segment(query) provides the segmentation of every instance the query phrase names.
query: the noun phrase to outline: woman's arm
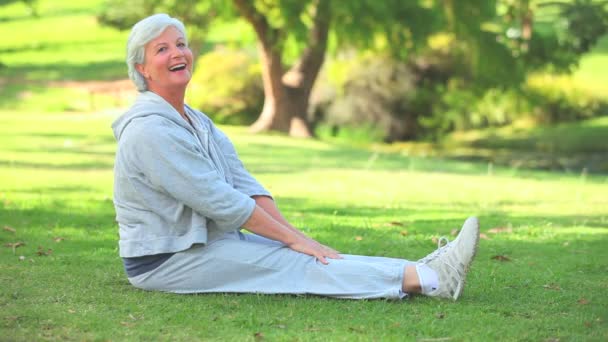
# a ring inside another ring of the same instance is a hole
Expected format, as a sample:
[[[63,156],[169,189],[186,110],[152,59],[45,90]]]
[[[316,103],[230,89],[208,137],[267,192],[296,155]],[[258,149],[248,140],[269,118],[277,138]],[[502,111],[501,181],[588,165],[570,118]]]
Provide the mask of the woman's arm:
[[[262,208],[267,213],[275,220],[283,225],[296,234],[317,244],[329,252],[335,253],[339,253],[339,252],[312,239],[296,228],[289,223],[280,212],[273,199],[267,196],[252,196],[258,206]]]
[[[326,247],[307,237],[300,232],[281,223],[274,218],[260,206],[257,204],[251,216],[243,226],[248,230],[259,235],[284,243],[288,247],[299,252],[316,257],[322,264],[328,264],[327,258],[336,259],[341,258],[336,252]]]

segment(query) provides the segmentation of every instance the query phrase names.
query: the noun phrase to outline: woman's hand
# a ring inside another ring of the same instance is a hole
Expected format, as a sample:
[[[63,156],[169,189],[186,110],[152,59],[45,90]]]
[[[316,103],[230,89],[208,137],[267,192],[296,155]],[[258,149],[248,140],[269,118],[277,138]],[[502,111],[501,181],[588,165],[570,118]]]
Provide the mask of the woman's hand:
[[[322,263],[326,265],[329,263],[326,258],[335,259],[341,259],[342,257],[333,249],[321,244],[314,240],[310,238],[302,236],[298,236],[298,237],[294,242],[286,245],[291,249],[301,253],[313,256]]]

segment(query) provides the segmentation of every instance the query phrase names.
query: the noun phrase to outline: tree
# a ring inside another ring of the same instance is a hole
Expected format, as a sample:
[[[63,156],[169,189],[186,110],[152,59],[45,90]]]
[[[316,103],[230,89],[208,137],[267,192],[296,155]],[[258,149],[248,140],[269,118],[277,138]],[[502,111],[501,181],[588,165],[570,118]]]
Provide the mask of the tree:
[[[258,47],[261,59],[265,98],[262,112],[259,118],[252,126],[253,132],[271,130],[287,131],[291,136],[308,137],[312,135],[306,118],[310,94],[314,83],[324,61],[331,17],[331,9],[329,0],[313,0],[308,5],[305,1],[281,2],[275,2],[275,7],[256,6],[252,2],[245,0],[233,0],[240,13],[252,24],[258,38]],[[283,52],[289,32],[287,22],[279,19],[292,20],[308,12],[311,22],[305,47],[299,59],[286,72],[283,60]],[[287,14],[280,18],[272,18],[275,8]],[[278,19],[279,24],[272,25],[273,19]],[[263,14],[264,9],[268,14]]]
[[[404,52],[403,46],[414,47],[425,39],[432,25],[432,9],[409,1],[391,0],[380,1],[374,0],[344,1],[318,0],[231,0],[235,10],[251,24],[257,36],[262,69],[265,97],[262,113],[252,127],[254,131],[276,130],[286,132],[293,136],[308,137],[312,135],[307,118],[307,113],[311,91],[324,61],[332,33],[337,46],[353,45],[359,47],[382,49],[399,55]],[[217,0],[182,1],[170,0],[138,0],[139,5],[130,6],[131,10],[117,5],[123,1],[110,0],[105,13],[101,17],[102,21],[118,27],[130,27],[135,20],[153,12],[163,10],[182,19],[189,26],[204,27],[215,15],[230,16],[236,14],[225,7],[226,2]],[[201,12],[202,18],[192,18],[190,8],[194,6],[207,8],[208,12]],[[107,15],[110,8],[122,8],[111,16]],[[110,20],[105,17],[119,18]]]
[[[351,47],[360,50],[373,50],[403,61],[412,61],[415,56],[424,63],[425,54],[420,52],[428,51],[428,37],[439,32],[450,37],[449,57],[455,61],[446,80],[455,79],[465,88],[477,88],[479,94],[492,87],[518,89],[529,72],[549,67],[559,70],[568,70],[606,31],[606,1],[590,0],[574,0],[566,2],[550,2],[538,0],[436,0],[414,1],[392,0],[363,0],[351,1],[327,0],[133,0],[126,8],[122,0],[108,0],[109,6],[100,18],[107,23],[120,27],[129,27],[137,20],[151,13],[163,11],[182,19],[189,29],[198,33],[189,35],[195,50],[202,45],[202,37],[212,19],[220,17],[230,20],[239,15],[250,24],[257,37],[265,95],[262,112],[251,128],[255,131],[277,130],[304,137],[313,135],[307,117],[310,94],[328,52]],[[558,8],[550,19],[539,18],[538,13],[547,6]],[[427,86],[431,92],[436,92],[437,84]]]

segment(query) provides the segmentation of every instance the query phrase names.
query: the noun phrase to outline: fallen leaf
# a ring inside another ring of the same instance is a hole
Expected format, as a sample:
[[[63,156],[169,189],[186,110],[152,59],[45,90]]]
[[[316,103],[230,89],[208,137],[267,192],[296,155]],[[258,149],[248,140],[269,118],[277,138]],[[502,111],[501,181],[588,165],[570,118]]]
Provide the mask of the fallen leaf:
[[[55,237],[53,240],[56,242],[60,242],[62,241],[66,239],[62,237]]]
[[[281,324],[276,326],[276,327],[280,329],[285,329],[286,327],[287,326]]]
[[[480,239],[486,240],[490,240],[490,238],[484,233],[480,233]]]
[[[432,243],[436,245],[437,244],[439,240],[438,238],[434,236],[434,238],[433,236],[431,240],[432,242]]]
[[[568,241],[567,241],[563,243],[564,248],[565,247],[569,246],[570,242]]]
[[[16,248],[23,246],[26,244],[20,241],[19,242],[11,243],[7,243],[3,246],[10,248],[12,248],[14,255],[16,252]]]
[[[135,324],[130,322],[120,322],[120,324],[126,327],[132,328],[131,327],[135,326]]]
[[[24,261],[26,259],[25,256],[21,255],[20,257],[19,255],[19,260],[22,261]]]
[[[434,316],[438,319],[443,319],[445,317],[445,313],[439,312],[441,313],[438,313]]]
[[[49,248],[45,252],[44,247],[40,246],[38,246],[38,248],[37,252],[36,252],[38,256],[47,256],[51,254],[52,254],[53,250]]]
[[[496,228],[489,229],[488,232],[491,233],[497,234],[500,233],[511,233],[513,232],[512,227],[494,227]]]
[[[410,233],[406,230],[402,230],[401,232],[400,230],[400,235],[405,236],[406,236]]]
[[[254,338],[257,340],[263,340],[264,338],[264,336],[262,332],[258,332],[254,333]]]
[[[76,313],[76,311],[72,309],[68,309],[68,312],[72,314]]]
[[[543,285],[543,289],[544,288],[548,290],[553,290],[560,291],[561,289],[561,287],[557,284],[553,284],[547,284]]]
[[[349,330],[355,332],[359,333],[363,333],[364,331],[363,329],[354,327],[349,327]]]
[[[588,300],[584,298],[580,298],[577,302],[578,304],[585,305],[589,304],[589,301]]]
[[[389,223],[389,225],[396,226],[404,226],[404,224],[400,222],[394,221],[393,221]]]
[[[17,232],[16,231],[15,229],[9,226],[5,225],[4,227],[3,225],[3,230],[13,233]]]
[[[360,236],[356,236],[355,239],[357,241],[361,241],[363,238]]]
[[[512,260],[508,257],[503,255],[496,255],[491,258],[492,259],[494,260],[506,262],[510,261]]]
[[[450,233],[452,237],[453,236],[457,236],[459,232],[459,229],[452,229]]]

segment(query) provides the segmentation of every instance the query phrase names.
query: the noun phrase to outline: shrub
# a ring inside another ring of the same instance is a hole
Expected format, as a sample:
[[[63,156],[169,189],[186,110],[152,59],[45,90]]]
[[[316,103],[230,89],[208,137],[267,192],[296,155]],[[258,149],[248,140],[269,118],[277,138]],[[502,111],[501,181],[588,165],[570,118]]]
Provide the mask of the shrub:
[[[405,64],[387,58],[377,57],[373,58],[365,57],[355,63],[350,63],[347,71],[341,71],[349,76],[343,79],[344,83],[337,95],[325,109],[322,124],[361,132],[369,132],[375,136],[380,132],[384,139],[389,141],[402,139],[412,127],[406,125],[407,121],[403,119],[407,110],[409,97],[414,88],[414,79]]]
[[[580,87],[570,75],[564,75],[539,74],[529,77],[526,86],[526,94],[534,108],[535,113],[534,118],[540,123],[555,123],[579,120],[608,114],[608,102],[604,99],[595,96]]]
[[[457,56],[443,54],[439,51],[432,51],[423,55],[412,57],[407,64],[383,57],[371,56],[350,59],[343,63],[329,63],[328,73],[338,80],[334,86],[316,86],[326,94],[312,96],[324,100],[316,102],[315,121],[319,121],[319,134],[338,136],[345,135],[341,130],[355,132],[359,141],[365,133],[372,139],[389,141],[427,138],[437,140],[451,131],[472,129],[507,125],[521,118],[530,118],[539,123],[556,123],[585,119],[608,114],[608,101],[585,89],[569,75],[556,76],[546,73],[529,76],[526,82],[519,86],[504,86],[484,87],[460,69]]]
[[[247,125],[252,123],[258,116],[263,106],[264,96],[260,67],[251,56],[245,53],[226,49],[219,49],[200,56],[195,65],[195,71],[188,90],[187,99],[189,104],[207,114],[217,123],[228,124]]]

